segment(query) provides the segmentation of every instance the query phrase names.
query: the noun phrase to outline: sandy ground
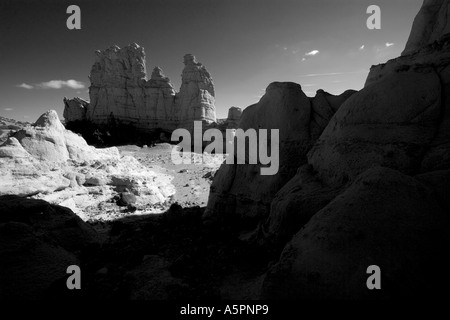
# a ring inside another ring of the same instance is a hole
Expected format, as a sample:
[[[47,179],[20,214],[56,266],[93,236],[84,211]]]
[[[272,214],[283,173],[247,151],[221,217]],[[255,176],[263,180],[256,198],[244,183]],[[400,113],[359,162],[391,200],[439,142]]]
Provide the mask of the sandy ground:
[[[158,173],[168,174],[174,177],[172,183],[176,189],[174,200],[183,207],[201,206],[200,207],[206,206],[208,198],[211,182],[216,170],[218,169],[225,158],[225,155],[203,155],[191,153],[192,164],[174,164],[171,157],[172,150],[177,147],[166,143],[162,144],[158,144],[153,147],[140,147],[131,145],[127,146],[119,146],[118,148],[122,156],[130,155],[134,157],[145,166]]]

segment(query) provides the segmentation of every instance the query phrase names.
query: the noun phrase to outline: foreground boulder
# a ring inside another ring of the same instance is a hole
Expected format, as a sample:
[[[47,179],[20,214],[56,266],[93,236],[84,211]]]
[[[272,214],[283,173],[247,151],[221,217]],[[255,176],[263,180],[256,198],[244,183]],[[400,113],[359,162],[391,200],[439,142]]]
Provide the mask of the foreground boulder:
[[[390,298],[413,298],[438,296],[449,283],[441,276],[447,272],[445,262],[450,238],[448,233],[449,217],[439,205],[433,191],[413,178],[391,169],[378,167],[369,170],[360,175],[346,191],[317,213],[284,249],[279,261],[269,272],[264,283],[263,297],[275,299],[329,298],[338,299]],[[368,276],[366,270],[369,265],[378,265],[381,270],[381,282],[382,290],[368,290],[366,283]]]
[[[41,200],[29,199],[10,195],[0,197],[0,299],[42,299],[49,295],[51,286],[59,281],[64,280],[67,276],[66,269],[71,265],[79,265],[79,255],[82,250],[98,247],[102,241],[96,232],[69,209],[53,205]]]

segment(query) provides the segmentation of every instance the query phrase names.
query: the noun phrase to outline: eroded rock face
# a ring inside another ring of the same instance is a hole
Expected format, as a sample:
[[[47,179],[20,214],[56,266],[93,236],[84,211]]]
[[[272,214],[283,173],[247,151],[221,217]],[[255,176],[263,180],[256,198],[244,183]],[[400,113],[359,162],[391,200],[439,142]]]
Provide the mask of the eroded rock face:
[[[441,276],[445,271],[445,258],[450,238],[448,234],[449,217],[437,203],[437,199],[431,189],[420,183],[416,179],[391,169],[377,167],[368,170],[359,176],[346,191],[313,216],[303,229],[286,245],[279,261],[269,272],[264,283],[263,298],[280,299],[342,299],[407,298],[427,298],[441,294],[438,289],[445,289],[449,280],[443,280]],[[380,267],[382,275],[382,290],[368,290],[366,284],[368,276],[366,270],[369,265],[376,265]]]
[[[231,164],[223,164],[216,174],[211,189],[207,208],[204,218],[215,218],[225,215],[237,214],[238,216],[257,220],[268,216],[270,204],[278,190],[295,175],[297,168],[306,163],[306,154],[313,144],[316,138],[325,127],[335,111],[339,109],[340,104],[355,92],[350,91],[338,96],[333,96],[320,90],[315,98],[308,98],[303,92],[300,85],[293,83],[282,83],[276,82],[269,85],[265,94],[258,103],[244,109],[239,126],[244,131],[251,128],[256,129],[279,129],[279,171],[274,175],[260,175],[260,164]]]
[[[435,41],[440,39],[443,34],[450,33],[450,3],[446,0],[425,0],[419,12],[415,18],[410,35],[402,55],[407,55]]]
[[[215,101],[214,97],[215,95],[214,86],[210,74],[202,64],[197,62],[195,58],[192,54],[186,54],[184,57],[184,62],[185,66],[182,73],[182,83],[179,94],[178,93],[176,103],[179,109],[179,115],[180,127],[186,128],[189,130],[193,129],[193,121],[204,121],[207,123],[211,123],[216,121],[216,116],[214,103]]]
[[[111,148],[97,149],[88,145],[83,138],[64,128],[55,111],[51,110],[41,116],[36,123],[17,132],[0,147],[0,172],[2,176],[0,183],[0,195],[32,196],[69,207],[84,219],[95,219],[96,217],[86,216],[83,209],[90,206],[96,206],[102,202],[108,201],[118,192],[127,191],[133,193],[137,198],[136,204],[143,207],[159,206],[163,208],[170,205],[175,189],[171,182],[173,177],[166,174],[156,173],[142,165],[134,158],[130,156],[121,157],[117,148]],[[106,220],[113,217],[101,216]]]
[[[65,109],[64,114],[67,122],[85,120],[97,125],[112,126],[119,124],[130,124],[142,131],[151,131],[157,129],[171,131],[178,127],[189,129],[193,129],[193,121],[204,121],[206,125],[216,121],[214,85],[211,76],[204,66],[196,60],[192,54],[185,55],[184,60],[185,66],[182,73],[182,83],[179,93],[176,92],[168,77],[164,75],[161,68],[155,66],[149,80],[146,79],[146,65],[144,49],[135,43],[123,48],[113,46],[103,51],[96,51],[96,59],[91,71],[90,77],[91,85],[89,90],[90,102],[87,106],[77,98],[70,100],[65,99]]]
[[[272,202],[270,215],[264,226],[267,238],[286,239],[295,234],[284,248],[280,260],[269,272],[264,283],[263,298],[287,299],[335,298],[368,299],[401,297],[428,298],[432,295],[438,297],[449,282],[443,283],[439,274],[444,272],[445,251],[449,244],[449,204],[445,193],[448,188],[448,172],[450,168],[449,53],[450,43],[447,28],[449,1],[426,1],[415,22],[411,36],[403,56],[371,68],[364,88],[344,102],[331,119],[308,155],[308,165],[301,168],[295,177],[280,190]],[[367,290],[366,283],[367,278],[366,269],[369,265],[378,265],[382,271],[383,290]]]
[[[442,102],[441,97],[442,90],[439,75],[430,67],[417,72],[412,70],[388,75],[379,81],[367,86],[347,100],[336,113],[308,155],[308,161],[319,173],[322,179],[330,184],[339,185],[353,179],[371,166],[380,165],[396,169],[408,174],[414,174],[419,172],[423,155],[434,138],[441,115]]]
[[[119,159],[119,153],[117,148],[97,149],[88,145],[84,139],[78,135],[70,131],[65,129],[55,110],[49,110],[40,117],[33,125],[20,130],[13,135],[27,152],[35,158],[42,161],[61,163],[68,160],[83,161],[100,161],[110,159]]]
[[[66,122],[79,121],[85,121],[86,119],[86,114],[88,105],[89,107],[89,102],[83,99],[76,97],[72,99],[67,99],[65,96],[63,100],[64,104],[64,111],[63,116]]]

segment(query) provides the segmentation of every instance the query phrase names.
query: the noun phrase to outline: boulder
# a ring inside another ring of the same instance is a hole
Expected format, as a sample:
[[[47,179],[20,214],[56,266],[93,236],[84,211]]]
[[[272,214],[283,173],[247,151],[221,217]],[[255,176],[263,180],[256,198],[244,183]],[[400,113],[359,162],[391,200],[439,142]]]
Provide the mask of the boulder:
[[[448,288],[449,280],[442,276],[446,273],[446,257],[450,240],[448,231],[449,217],[438,203],[433,191],[413,178],[391,169],[379,167],[375,167],[361,174],[348,189],[316,214],[294,237],[285,247],[279,260],[268,273],[264,282],[262,298],[269,299],[335,299],[422,298],[439,297]],[[378,266],[381,271],[381,290],[368,290],[366,283],[368,277],[367,268],[372,265]]]
[[[56,283],[65,282],[67,268],[72,265],[80,265],[80,254],[83,250],[99,247],[101,240],[93,229],[86,224],[69,209],[59,206],[52,205],[42,200],[29,199],[16,196],[0,196],[0,300],[15,300],[20,299],[33,300],[42,299],[49,297],[51,289]]]
[[[77,121],[85,121],[86,119],[86,115],[87,107],[89,106],[89,102],[85,100],[78,97],[76,97],[72,99],[67,99],[65,96],[63,100],[64,104],[64,111],[63,116],[66,122]]]
[[[99,239],[95,231],[68,208],[50,204],[43,200],[25,198],[13,195],[0,196],[0,223],[5,223],[13,221],[27,224],[37,231],[44,233],[49,236],[60,246],[69,251],[76,251],[98,243]]]
[[[66,271],[70,265],[79,265],[78,257],[52,242],[52,240],[33,232],[32,227],[26,224],[17,222],[9,222],[7,223],[0,223],[0,298],[2,301],[13,300],[38,300],[45,299],[52,285],[57,282],[63,279],[67,276]]]

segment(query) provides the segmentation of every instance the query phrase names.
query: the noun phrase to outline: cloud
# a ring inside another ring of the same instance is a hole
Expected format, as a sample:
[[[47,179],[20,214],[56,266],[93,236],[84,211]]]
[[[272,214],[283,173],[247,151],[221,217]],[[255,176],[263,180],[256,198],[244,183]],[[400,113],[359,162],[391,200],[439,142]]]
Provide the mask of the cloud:
[[[45,89],[59,89],[64,88],[79,89],[83,89],[85,88],[85,84],[83,82],[71,79],[66,81],[64,80],[51,80],[46,82],[42,82],[34,85],[30,85],[26,83],[23,83],[19,85],[15,85],[18,87],[28,89],[38,88]]]
[[[364,50],[365,46],[366,45],[362,45],[361,47],[359,47],[360,52],[362,50]]]
[[[302,62],[306,61],[306,58],[302,58],[301,62],[302,60]]]
[[[386,47],[389,47],[395,45],[395,43],[391,43],[387,42],[385,44]]]
[[[40,87],[40,88],[47,89],[60,89],[65,87],[75,89],[81,89],[85,88],[85,86],[83,82],[71,79],[66,81],[62,80],[51,80],[47,82],[43,82],[39,84],[36,85]]]
[[[12,108],[4,108],[4,111],[11,111],[14,109]]]
[[[304,54],[306,55],[304,56],[314,56],[320,53],[320,51],[318,50],[313,50]]]
[[[342,75],[347,74],[355,74],[364,73],[368,71],[356,71],[354,72],[339,72],[329,73],[313,74],[299,75],[299,77],[309,77],[326,76]]]
[[[35,88],[31,85],[24,83],[23,83],[19,85],[16,85],[16,87],[27,89],[31,89]]]

